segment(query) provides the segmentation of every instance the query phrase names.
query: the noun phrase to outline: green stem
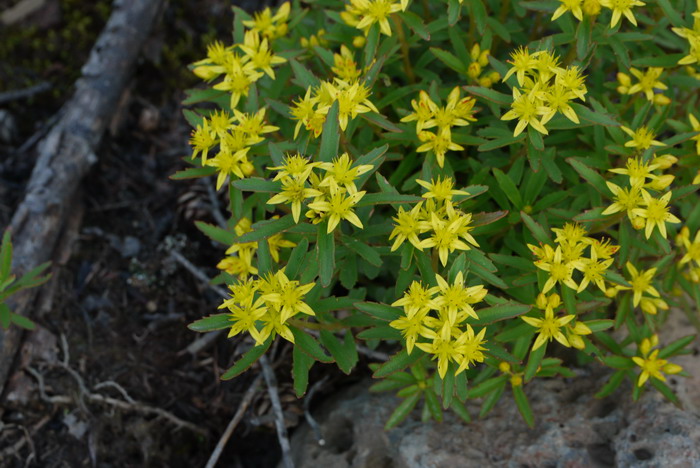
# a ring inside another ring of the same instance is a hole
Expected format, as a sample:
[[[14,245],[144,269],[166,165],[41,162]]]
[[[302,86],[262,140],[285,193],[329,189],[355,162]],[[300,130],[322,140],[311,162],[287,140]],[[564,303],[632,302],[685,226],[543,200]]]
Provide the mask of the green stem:
[[[411,65],[409,50],[409,45],[404,34],[402,21],[400,19],[397,15],[392,15],[392,19],[396,27],[398,39],[399,39],[401,47],[404,70],[409,81],[413,85],[416,81],[415,74]]]

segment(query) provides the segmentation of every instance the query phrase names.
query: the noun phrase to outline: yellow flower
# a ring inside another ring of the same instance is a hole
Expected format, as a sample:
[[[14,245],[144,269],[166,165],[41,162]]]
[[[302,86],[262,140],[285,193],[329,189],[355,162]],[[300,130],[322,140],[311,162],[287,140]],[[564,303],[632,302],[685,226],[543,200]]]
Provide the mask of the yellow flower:
[[[621,16],[624,15],[634,26],[638,26],[636,20],[632,12],[632,7],[647,5],[639,0],[600,0],[601,5],[612,10],[612,15],[610,27],[614,28],[620,20]]]
[[[436,157],[439,167],[443,168],[445,155],[448,150],[464,150],[464,147],[452,141],[450,129],[446,127],[439,130],[437,134],[426,131],[422,132],[419,136],[423,144],[416,149],[417,152],[422,152],[433,151]]]
[[[254,139],[259,139],[262,135],[280,130],[277,126],[268,125],[265,121],[266,108],[261,108],[255,113],[250,114],[241,112],[235,109],[234,110],[234,116],[232,119],[236,121],[239,129],[241,131],[247,136]]]
[[[561,86],[567,91],[573,93],[578,98],[585,102],[585,94],[587,93],[587,89],[585,85],[585,75],[582,75],[581,69],[577,66],[570,66],[565,69],[558,71],[555,76],[555,86]]]
[[[656,135],[644,125],[633,131],[629,127],[621,126],[620,128],[633,139],[625,143],[625,147],[637,148],[640,152],[650,148],[652,146],[665,146],[665,144],[654,139]]]
[[[197,125],[195,129],[192,130],[191,137],[189,141],[190,144],[193,148],[192,159],[196,158],[198,154],[201,154],[202,162],[202,166],[206,165],[209,150],[213,148],[217,143],[217,140],[214,134],[209,127],[207,119],[204,119],[201,125]]]
[[[344,45],[341,45],[341,54],[334,54],[334,65],[331,69],[334,74],[339,78],[346,81],[352,82],[360,77],[361,70],[357,68],[357,64],[354,59],[354,55],[352,51]]]
[[[618,286],[618,289],[625,290],[633,290],[633,303],[634,307],[638,306],[644,293],[648,294],[655,297],[660,297],[659,293],[653,285],[651,284],[653,277],[657,270],[655,267],[648,270],[637,270],[631,262],[627,262],[626,267],[631,276],[630,282],[632,286]]]
[[[312,95],[312,88],[308,87],[304,97],[294,102],[290,107],[290,112],[292,119],[298,121],[295,127],[294,138],[296,139],[299,131],[302,125],[307,126],[317,113],[315,107],[318,101],[317,97]],[[326,119],[322,115],[323,119],[321,126]]]
[[[432,298],[435,291],[431,288],[427,288],[421,283],[417,281],[413,281],[409,287],[405,292],[403,297],[391,304],[394,307],[403,307],[407,317],[410,318],[414,316],[418,312],[430,310],[435,308]]]
[[[543,99],[545,106],[550,110],[542,116],[541,121],[543,125],[553,118],[558,111],[573,122],[578,124],[579,120],[574,110],[569,103],[576,95],[563,86],[554,84],[556,85],[550,87],[543,95]]]
[[[571,346],[582,351],[585,347],[585,343],[581,336],[592,334],[591,329],[583,322],[578,321],[574,321],[567,324],[565,328],[566,337]]]
[[[640,303],[640,307],[644,313],[651,315],[656,315],[659,309],[664,310],[668,310],[669,306],[663,299],[659,298],[653,298],[642,296]]]
[[[563,258],[561,246],[557,246],[551,258],[542,259],[534,262],[536,267],[549,273],[549,277],[542,288],[542,293],[546,293],[552,289],[558,283],[565,285],[572,289],[577,290],[578,286],[572,277],[574,269],[582,269],[584,266],[580,260],[574,261],[567,261]],[[545,250],[551,250],[551,247],[545,245]]]
[[[216,265],[217,269],[221,270],[231,275],[237,276],[242,279],[246,279],[249,275],[258,275],[258,269],[252,265],[252,255],[240,255],[238,256],[228,256],[223,259]]]
[[[275,15],[272,15],[271,9],[268,7],[254,14],[254,19],[250,21],[243,21],[243,25],[260,34],[268,38],[273,39],[284,36],[287,32],[288,28],[286,23],[290,13],[291,7],[290,2],[284,2],[278,9]]]
[[[278,263],[280,261],[279,254],[280,249],[285,248],[294,248],[297,244],[289,240],[284,238],[282,233],[278,233],[269,237],[267,240],[270,251],[270,254],[273,260]]]
[[[608,215],[623,211],[627,213],[630,218],[637,217],[633,214],[635,209],[642,205],[642,197],[640,188],[634,186],[628,189],[626,188],[622,188],[609,181],[605,183],[613,194],[615,201],[601,213],[604,215]]]
[[[450,284],[440,275],[436,273],[436,278],[438,286],[431,289],[431,293],[438,295],[433,299],[434,307],[446,313],[446,317],[450,325],[456,325],[464,321],[468,316],[473,318],[478,319],[478,315],[471,305],[481,302],[488,292],[482,285],[470,287],[465,287],[465,278],[460,270],[452,284]]]
[[[287,177],[291,177],[301,181],[307,180],[313,169],[319,165],[320,163],[313,162],[298,153],[291,155],[286,155],[283,160],[283,166],[268,167],[267,170],[274,170],[278,172],[273,180],[276,181]]]
[[[250,58],[250,63],[256,68],[262,71],[274,80],[275,74],[272,67],[286,62],[286,59],[275,55],[269,48],[268,40],[265,38],[261,39],[258,33],[254,30],[250,30],[245,33],[244,44],[239,44],[239,48]]]
[[[645,162],[636,156],[635,158],[628,158],[625,169],[617,168],[610,169],[609,172],[626,175],[629,177],[631,187],[641,187],[646,183],[646,179],[657,179],[656,175],[652,174],[652,171],[658,168],[658,165]]]
[[[654,335],[650,338],[645,338],[639,347],[639,355],[631,358],[634,362],[642,371],[639,376],[637,382],[638,387],[643,386],[650,377],[663,381],[667,380],[663,374],[664,373],[671,375],[680,373],[683,370],[681,366],[671,363],[664,359],[658,357],[660,350],[658,349],[651,350],[658,345],[658,336]]]
[[[562,15],[568,11],[570,11],[579,21],[583,21],[583,13],[581,8],[582,4],[582,0],[559,0],[561,4],[554,13],[551,19],[553,21],[557,19]]]
[[[301,204],[305,199],[320,196],[322,193],[314,189],[306,187],[305,180],[291,177],[282,177],[282,191],[268,200],[266,204],[278,204],[282,203],[291,204],[292,212],[295,223],[298,223],[301,211]]]
[[[230,312],[230,319],[232,325],[227,337],[229,338],[239,334],[244,331],[249,333],[256,342],[257,345],[263,344],[265,340],[256,326],[256,322],[260,320],[267,312],[264,302],[259,298],[256,302],[248,301],[241,304],[231,304],[226,307]]]
[[[359,10],[359,15],[363,17],[356,26],[357,29],[363,30],[366,36],[373,24],[378,23],[381,33],[391,37],[392,33],[388,18],[391,14],[402,10],[402,6],[393,0],[349,0],[352,6]]]
[[[667,238],[666,222],[676,224],[681,222],[679,218],[669,212],[668,203],[673,192],[668,192],[658,199],[652,197],[645,189],[641,191],[644,203],[647,207],[643,208],[636,208],[632,211],[633,215],[645,219],[645,237],[648,239],[651,235],[656,226],[664,238]]]
[[[482,344],[485,343],[484,337],[486,328],[483,328],[479,334],[475,335],[471,326],[467,324],[466,331],[462,333],[455,339],[450,335],[446,336],[436,334],[432,342],[428,343],[418,343],[415,345],[425,352],[433,355],[433,359],[438,359],[438,373],[443,379],[447,372],[450,362],[455,362],[459,364],[459,369],[454,373],[457,375],[466,369],[470,363],[476,361],[483,362],[484,358]]]
[[[353,166],[353,162],[347,152],[343,154],[339,157],[335,158],[332,162],[320,163],[318,167],[326,171],[326,175],[320,184],[320,187],[330,187],[331,192],[337,191],[339,187],[342,187],[352,194],[357,192],[357,188],[355,182],[359,176],[373,169],[373,165],[357,165]]]
[[[214,158],[207,160],[206,165],[211,166],[216,168],[218,173],[217,179],[216,190],[219,190],[223,185],[227,177],[234,175],[242,179],[250,175],[254,169],[247,158],[247,154],[250,148],[244,148],[235,152],[227,150],[224,146]]]
[[[519,121],[515,128],[513,136],[517,136],[524,131],[528,125],[532,126],[535,130],[546,135],[549,133],[542,123],[539,117],[547,114],[551,111],[549,107],[543,105],[534,92],[523,94],[514,86],[513,91],[514,102],[511,105],[511,110],[502,116],[500,120],[509,120],[518,119]]]
[[[700,132],[700,122],[691,112],[689,115],[689,119],[693,132]],[[696,152],[699,157],[700,155],[700,134],[698,134],[690,138],[696,142]]]
[[[437,180],[431,179],[430,183],[422,180],[416,179],[417,183],[429,191],[425,193],[421,197],[428,199],[434,199],[439,202],[444,201],[450,202],[454,195],[468,195],[468,193],[464,191],[454,189],[454,180],[448,176],[443,177],[438,177]]]
[[[683,227],[679,236],[686,252],[684,256],[683,256],[678,264],[683,265],[690,262],[695,262],[700,268],[700,230],[697,231],[692,242],[690,240],[689,228]]]
[[[406,342],[406,348],[408,353],[411,353],[418,337],[430,332],[430,328],[426,324],[430,322],[431,317],[428,316],[429,309],[421,309],[411,315],[403,316],[389,323],[391,327],[400,331]]]
[[[534,351],[552,339],[556,340],[566,347],[570,347],[570,343],[562,331],[567,324],[575,318],[575,315],[568,315],[561,317],[554,317],[554,307],[546,307],[544,318],[538,318],[521,316],[521,319],[533,327],[538,329],[539,333],[533,345],[532,350]]]
[[[537,64],[537,57],[544,52],[541,51],[530,54],[530,53],[527,47],[520,47],[511,53],[511,60],[507,61],[512,65],[510,69],[503,78],[505,82],[512,74],[516,74],[518,83],[520,86],[524,86],[526,72],[529,72],[535,68]]]
[[[223,81],[213,86],[213,89],[231,92],[230,108],[236,108],[242,96],[247,96],[251,84],[255,83],[264,73],[256,71],[250,62],[243,64],[239,57],[233,56],[228,60],[224,66],[225,70],[225,75]]]
[[[416,121],[416,133],[419,134],[423,131],[427,122],[431,121],[437,106],[430,98],[427,92],[421,90],[419,94],[418,100],[414,99],[411,101],[411,105],[414,111],[414,112],[407,115],[401,119],[401,122],[409,122]]]
[[[363,224],[353,210],[353,208],[362,198],[367,192],[363,191],[352,193],[344,193],[339,190],[331,194],[325,200],[318,199],[308,205],[310,209],[323,213],[328,219],[327,233],[330,233],[337,227],[341,220],[346,220],[360,229],[363,229]]]
[[[429,226],[432,231],[430,237],[421,241],[421,247],[426,248],[437,248],[440,260],[443,266],[446,266],[449,254],[455,250],[470,250],[470,246],[460,239],[460,229],[464,223],[459,217],[449,221],[439,218],[435,212],[433,212],[429,222]]]
[[[372,111],[378,113],[379,111],[369,99],[370,91],[368,87],[363,83],[357,82],[350,84],[340,79],[336,79],[334,84],[328,82],[324,82],[326,90],[330,93],[332,98],[338,102],[338,116],[340,128],[344,131],[348,124],[349,119],[354,119],[358,114],[365,113]]]
[[[656,102],[658,100],[658,96],[663,97],[665,96],[655,94],[654,89],[667,90],[668,88],[665,84],[658,80],[664,69],[660,67],[649,67],[645,73],[635,68],[630,69],[631,74],[635,76],[639,81],[639,82],[629,87],[626,94],[634,94],[640,92],[644,93],[647,100]],[[666,98],[657,104],[667,104],[671,101]]]
[[[280,318],[283,323],[290,318],[300,313],[315,317],[314,311],[303,301],[305,295],[313,289],[315,283],[302,284],[298,281],[294,280],[289,280],[283,269],[275,272],[275,287],[273,291],[262,296],[261,299],[278,307],[281,312]]]
[[[419,202],[414,208],[409,211],[405,211],[403,207],[399,207],[397,216],[392,218],[394,222],[394,228],[389,236],[389,240],[394,239],[391,249],[392,252],[396,250],[407,240],[418,250],[422,250],[421,242],[418,235],[423,233],[429,229],[429,223],[423,220],[421,214],[421,208],[422,202]]]

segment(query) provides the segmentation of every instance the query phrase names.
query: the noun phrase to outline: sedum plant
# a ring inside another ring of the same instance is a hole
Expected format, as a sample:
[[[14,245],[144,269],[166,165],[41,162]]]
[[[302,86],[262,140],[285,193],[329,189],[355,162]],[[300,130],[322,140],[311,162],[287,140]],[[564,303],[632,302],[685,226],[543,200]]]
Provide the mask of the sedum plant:
[[[197,226],[221,246],[218,281],[227,283],[230,295],[216,313],[190,325],[196,332],[229,329],[229,336],[250,335],[252,347],[221,377],[228,380],[244,372],[278,339],[293,344],[293,378],[297,396],[305,393],[312,365],[334,363],[347,374],[358,364],[358,349],[394,350],[388,361],[372,364],[375,391],[396,391],[402,399],[386,426],[398,425],[420,402],[424,419],[441,419],[448,408],[469,422],[468,399],[481,401],[480,417],[488,413],[508,389],[529,426],[535,422],[526,394],[533,379],[572,377],[581,365],[610,368],[609,379],[597,395],[603,398],[629,379],[634,400],[650,387],[677,403],[666,376],[685,373],[671,358],[688,353],[693,334],[668,344],[663,327],[670,314],[684,314],[698,327],[700,304],[700,129],[698,107],[700,76],[700,5],[688,0],[553,0],[533,1],[305,0],[249,15],[234,7],[233,41],[211,43],[204,58],[190,66],[203,85],[187,92],[185,116],[192,126],[190,166],[172,178],[215,177],[217,189],[227,193],[229,218],[225,227],[198,222]]]

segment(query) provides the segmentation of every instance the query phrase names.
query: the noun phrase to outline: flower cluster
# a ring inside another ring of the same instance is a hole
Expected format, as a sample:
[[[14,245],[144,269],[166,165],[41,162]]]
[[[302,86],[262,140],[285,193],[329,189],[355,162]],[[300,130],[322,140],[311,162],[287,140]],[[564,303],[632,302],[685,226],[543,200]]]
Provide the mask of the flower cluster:
[[[419,282],[414,281],[402,297],[391,305],[403,307],[404,315],[390,323],[391,327],[400,331],[406,342],[406,349],[410,355],[415,346],[437,359],[439,376],[444,378],[451,362],[457,363],[456,375],[467,369],[475,362],[483,362],[485,358],[483,345],[486,328],[476,333],[469,322],[469,318],[478,319],[478,314],[473,307],[484,299],[487,293],[483,285],[467,286],[461,270],[451,284],[440,275],[436,273],[437,287],[427,288]],[[429,341],[417,341],[422,338]]]
[[[503,79],[504,81],[514,74],[517,78],[518,86],[513,87],[513,102],[509,111],[501,117],[501,121],[518,119],[518,123],[514,131],[516,137],[525,130],[528,125],[543,134],[549,134],[545,126],[558,112],[575,123],[579,123],[578,116],[570,104],[572,100],[577,99],[584,101],[587,91],[581,71],[578,66],[561,67],[559,58],[549,51],[539,51],[532,53],[525,47],[521,47],[511,53],[511,67]]]
[[[250,275],[258,275],[258,270],[253,265],[253,258],[257,251],[258,246],[257,242],[250,242],[248,243],[235,243],[228,248],[225,253],[228,255],[217,264],[217,268],[229,274],[244,280]],[[271,257],[277,264],[280,260],[279,254],[281,248],[291,248],[297,245],[293,242],[284,238],[283,233],[276,233],[267,239]],[[242,217],[233,229],[238,237],[252,231],[252,224],[250,219]]]
[[[612,11],[612,15],[610,27],[614,28],[620,20],[623,15],[634,25],[637,26],[636,19],[631,9],[636,6],[643,6],[646,4],[638,0],[559,0],[561,4],[554,13],[552,17],[552,22],[567,12],[571,12],[576,19],[582,22],[584,13],[589,16],[595,16],[599,14],[602,6]]]
[[[302,284],[298,281],[290,280],[282,269],[275,273],[266,275],[257,279],[249,279],[229,286],[230,292],[230,298],[223,301],[218,309],[229,309],[231,326],[228,338],[248,331],[258,346],[278,334],[290,342],[294,343],[294,336],[287,323],[291,319],[300,313],[311,316],[315,315],[314,311],[304,301],[304,296],[314,287],[315,283]]]
[[[299,154],[286,156],[282,165],[267,169],[278,171],[274,180],[282,180],[282,191],[269,199],[268,204],[278,204],[283,203],[291,205],[291,209],[295,222],[299,222],[302,204],[308,199],[314,199],[307,204],[308,208],[305,216],[315,224],[328,220],[327,233],[332,232],[339,224],[341,220],[346,220],[362,230],[363,226],[353,209],[363,197],[366,191],[358,191],[355,183],[359,176],[373,169],[373,165],[355,165],[346,152],[331,162],[311,162]],[[323,172],[319,174],[313,170],[318,169]]]
[[[639,82],[632,85],[631,77],[624,73],[618,73],[617,77],[619,84],[617,91],[622,94],[631,95],[638,93],[643,93],[647,100],[659,105],[668,105],[672,101],[668,97],[654,90],[666,90],[669,88],[662,82],[658,80],[663,72],[663,68],[659,67],[649,67],[645,73],[633,67],[629,71]]]
[[[613,168],[610,172],[627,176],[628,180],[627,187],[621,187],[609,181],[605,183],[613,195],[613,203],[603,211],[602,215],[608,215],[624,211],[635,229],[644,229],[647,240],[656,227],[664,238],[668,237],[666,223],[681,223],[680,219],[671,213],[668,205],[672,195],[671,191],[666,192],[658,198],[652,197],[652,192],[662,192],[668,188],[674,179],[674,175],[654,173],[670,168],[678,159],[669,154],[656,157],[649,161],[645,161],[640,154],[628,158],[624,168]],[[622,130],[633,138],[624,145],[642,152],[654,146],[665,146],[661,142],[654,140],[654,135],[644,126],[635,131],[623,126]]]
[[[275,55],[271,49],[271,41],[286,34],[287,30],[287,21],[290,11],[290,2],[285,2],[278,10],[274,17],[269,8],[255,15],[254,20],[242,23],[250,29],[245,32],[243,43],[226,47],[223,43],[216,41],[208,47],[206,58],[193,64],[193,72],[199,77],[209,82],[213,81],[223,76],[223,80],[213,86],[214,89],[231,93],[230,104],[231,109],[236,109],[242,96],[247,96],[250,86],[266,74],[272,79],[276,78],[272,67],[286,62],[285,58]],[[243,55],[238,54],[237,50],[241,51]]]
[[[700,283],[700,230],[697,231],[692,241],[691,241],[690,231],[688,227],[684,226],[676,238],[676,243],[682,247],[685,252],[684,256],[680,260],[679,265],[688,265],[688,270],[687,275],[690,280],[696,283]]]
[[[671,363],[664,359],[659,358],[660,349],[654,349],[658,344],[658,335],[653,335],[652,337],[643,339],[639,347],[639,355],[632,357],[633,362],[642,369],[637,381],[637,386],[642,387],[650,377],[657,380],[666,381],[664,373],[671,375],[678,374],[683,371],[682,367],[676,364]]]
[[[254,167],[248,157],[248,153],[251,147],[264,141],[264,135],[279,130],[276,126],[268,125],[265,121],[266,108],[262,108],[254,114],[249,114],[234,110],[232,115],[226,111],[215,112],[208,117],[202,117],[202,123],[192,131],[190,143],[193,148],[192,159],[201,157],[202,166],[214,167],[218,174],[216,188],[220,189],[228,177],[247,178],[255,171]],[[208,157],[215,152],[212,158]]]
[[[393,218],[394,228],[389,238],[394,240],[391,250],[396,251],[406,239],[418,250],[425,248],[434,248],[437,252],[442,265],[446,265],[449,254],[456,250],[467,250],[471,248],[468,244],[478,247],[478,244],[470,232],[473,230],[471,214],[461,211],[453,201],[453,197],[460,195],[465,196],[469,194],[463,190],[454,190],[454,181],[449,177],[439,178],[429,183],[418,179],[417,183],[428,190],[422,195],[425,201],[420,202],[409,211],[400,206],[397,215]],[[418,236],[428,232],[428,237],[421,240]]]
[[[700,0],[697,4],[696,10],[693,14],[694,19],[693,28],[672,28],[672,31],[679,36],[687,40],[689,44],[689,53],[678,61],[678,65],[691,65],[700,63]]]
[[[348,25],[363,31],[365,36],[369,34],[369,30],[375,23],[378,24],[380,32],[388,36],[392,35],[391,26],[389,22],[390,15],[397,12],[406,10],[409,0],[350,0],[345,6],[345,10],[340,15],[344,22]]]
[[[462,146],[452,141],[452,128],[468,125],[477,120],[473,117],[474,111],[475,99],[471,97],[462,97],[460,87],[455,87],[449,94],[446,105],[441,107],[433,101],[427,92],[421,90],[418,100],[411,100],[413,112],[402,118],[400,122],[416,122],[416,133],[422,144],[417,148],[417,152],[425,152],[432,151],[435,155],[439,166],[443,168],[446,151],[451,150],[465,150]],[[434,127],[436,131],[426,131]]]
[[[578,292],[585,290],[589,284],[595,284],[601,291],[606,292],[604,275],[613,262],[612,256],[618,251],[619,247],[611,244],[609,240],[600,240],[588,237],[586,229],[577,224],[568,223],[562,228],[554,228],[556,248],[546,244],[539,246],[528,244],[529,248],[538,259],[534,262],[536,267],[548,273],[548,277],[540,292],[545,294],[551,290],[558,284],[564,285]],[[577,270],[581,273],[581,279],[578,285],[574,278],[574,274]]]
[[[370,89],[361,79],[362,70],[358,68],[352,52],[346,46],[341,46],[341,54],[334,54],[334,64],[332,70],[336,77],[332,80],[322,81],[318,87],[308,86],[305,96],[292,103],[290,110],[291,119],[297,121],[293,137],[296,139],[302,126],[308,130],[316,138],[321,135],[327,114],[334,102],[338,102],[338,116],[340,128],[344,131],[347,127],[349,120],[354,119],[360,114],[379,111],[369,99]]]
[[[559,295],[555,293],[547,296],[541,292],[538,296],[535,304],[537,308],[544,311],[544,317],[540,318],[528,316],[521,316],[521,319],[539,331],[538,335],[532,347],[533,351],[537,349],[546,343],[554,339],[566,347],[573,347],[581,350],[585,348],[585,343],[582,336],[588,335],[592,333],[591,329],[583,322],[579,321],[575,321],[576,316],[572,314],[560,316],[556,316],[556,311],[561,305],[561,300]]]
[[[489,88],[491,87],[501,79],[500,74],[496,71],[491,71],[487,73],[482,73],[489,62],[488,58],[490,54],[490,50],[487,49],[482,51],[479,44],[477,43],[472,48],[470,52],[471,63],[468,67],[467,74],[472,80],[481,86]]]

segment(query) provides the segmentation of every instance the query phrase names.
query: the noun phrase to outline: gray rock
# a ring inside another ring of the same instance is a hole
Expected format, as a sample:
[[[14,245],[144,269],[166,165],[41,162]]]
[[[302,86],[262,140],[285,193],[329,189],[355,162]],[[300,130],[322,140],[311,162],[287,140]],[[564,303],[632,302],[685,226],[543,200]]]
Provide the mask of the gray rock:
[[[593,395],[605,380],[605,376],[582,375],[574,379],[538,379],[527,385],[525,389],[536,417],[536,427],[530,430],[520,417],[512,398],[507,392],[493,411],[483,420],[467,425],[449,413],[443,423],[420,423],[418,410],[401,426],[389,432],[384,432],[383,425],[399,399],[387,394],[371,394],[367,391],[368,383],[354,387],[334,397],[320,408],[317,415],[327,445],[319,446],[310,430],[304,426],[295,433],[292,442],[296,467],[375,468],[534,467],[700,467],[700,417],[691,409],[684,411],[667,402],[654,391],[647,391],[637,404],[631,401],[629,385],[604,400],[596,400]],[[478,403],[472,402],[469,407],[472,415],[478,414]]]

